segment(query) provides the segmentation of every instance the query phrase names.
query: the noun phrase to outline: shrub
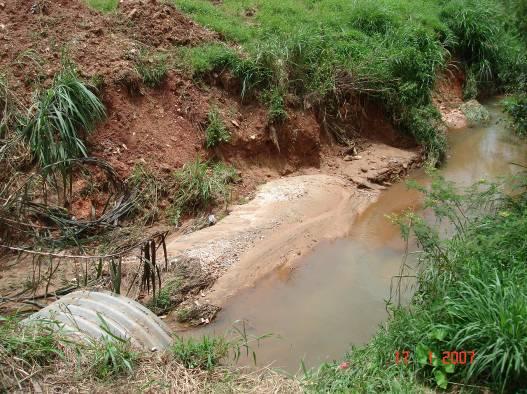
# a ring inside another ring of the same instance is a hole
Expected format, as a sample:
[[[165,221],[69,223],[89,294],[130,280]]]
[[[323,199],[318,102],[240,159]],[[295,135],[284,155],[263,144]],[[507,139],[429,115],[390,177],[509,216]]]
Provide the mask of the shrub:
[[[223,121],[217,108],[214,107],[209,111],[208,116],[208,124],[205,133],[206,137],[205,142],[205,146],[209,149],[215,147],[221,143],[225,143],[230,141],[231,136],[229,131],[226,127]]]
[[[520,94],[510,97],[504,101],[504,107],[506,112],[511,116],[512,120],[512,126],[518,134],[523,135],[527,135],[527,94]]]
[[[24,123],[22,130],[22,135],[28,144],[33,155],[40,165],[44,167],[57,163],[62,163],[58,166],[64,169],[69,166],[69,160],[87,156],[85,144],[79,133],[92,131],[97,123],[105,117],[105,108],[101,101],[92,91],[92,87],[80,81],[75,68],[71,65],[66,64],[54,80],[52,86],[39,96],[37,102],[30,108],[28,117]]]
[[[211,164],[207,162],[201,162],[198,157],[194,162],[185,164],[182,169],[175,174],[177,189],[174,199],[172,209],[182,214],[206,208],[216,201],[222,201],[226,203],[230,195],[230,184],[237,179],[237,173],[234,168],[222,163],[217,163]]]
[[[171,348],[171,351],[175,359],[187,368],[196,368],[208,370],[211,370],[215,367],[228,355],[229,347],[228,342],[221,337],[213,337],[203,336],[200,341],[192,338],[185,339],[178,337],[175,340]]]

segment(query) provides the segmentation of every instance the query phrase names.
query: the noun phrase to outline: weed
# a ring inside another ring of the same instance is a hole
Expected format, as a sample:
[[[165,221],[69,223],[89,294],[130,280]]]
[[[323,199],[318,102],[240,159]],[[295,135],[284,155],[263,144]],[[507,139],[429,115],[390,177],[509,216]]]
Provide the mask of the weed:
[[[165,283],[158,293],[156,297],[152,299],[148,306],[149,308],[157,314],[161,314],[165,313],[170,310],[173,305],[173,299],[172,301],[173,292],[177,290],[180,286],[180,281],[176,279],[177,280],[172,280]]]
[[[271,124],[276,123],[280,123],[286,120],[288,116],[283,95],[275,89],[264,93],[264,100],[267,104],[268,108],[268,122]]]
[[[432,165],[439,163],[444,160],[447,144],[445,133],[441,130],[440,115],[434,107],[430,106],[414,108],[405,116],[402,124],[414,137],[416,141],[425,147],[428,160]]]
[[[146,85],[153,88],[160,86],[162,84],[166,77],[168,69],[167,60],[167,56],[161,54],[149,55],[146,51],[141,51],[135,60],[135,67],[143,82]]]
[[[43,365],[51,362],[58,357],[63,357],[62,346],[59,338],[54,332],[50,325],[46,324],[37,324],[30,326],[20,326],[16,317],[12,317],[6,318],[0,317],[0,358],[5,357],[18,357],[30,364],[38,364]]]
[[[237,173],[234,168],[222,163],[217,163],[211,164],[207,162],[203,162],[198,158],[193,162],[185,164],[183,168],[175,174],[177,189],[174,198],[172,209],[182,214],[187,213],[206,208],[216,201],[220,201],[227,202],[230,195],[230,184],[237,179]]]
[[[220,144],[230,141],[231,136],[229,131],[226,127],[217,108],[213,107],[208,114],[208,123],[207,127],[205,131],[206,136],[205,141],[205,146],[209,149],[215,147]]]
[[[196,368],[210,370],[219,365],[220,361],[228,355],[229,347],[228,343],[223,337],[215,337],[203,336],[200,341],[192,338],[185,339],[183,338],[177,337],[172,345],[171,350],[175,360],[181,363],[187,368]]]
[[[215,43],[213,44],[206,44],[190,48],[181,48],[180,50],[181,66],[192,75],[196,77],[202,76],[213,71],[220,71],[234,64],[237,58],[232,49],[225,45]]]
[[[187,308],[182,308],[177,311],[177,318],[178,322],[187,322],[191,314],[191,309]]]
[[[465,115],[468,121],[469,126],[482,125],[488,124],[490,120],[490,114],[485,107],[475,100],[469,100],[461,105],[460,109]]]
[[[169,188],[160,178],[149,169],[144,166],[139,164],[134,166],[132,173],[127,180],[128,184],[135,193],[135,212],[140,215],[141,221],[145,224],[151,224],[158,218],[160,213],[159,206],[160,201],[163,195],[167,193]]]
[[[463,100],[469,100],[474,99],[476,98],[478,93],[477,82],[474,72],[470,69],[469,69],[466,74],[466,78],[463,87]]]
[[[105,379],[119,375],[132,373],[134,363],[138,356],[138,354],[132,350],[130,340],[122,338],[112,333],[106,321],[99,315],[101,323],[101,328],[105,334],[99,339],[91,342],[88,348],[90,355],[90,364],[89,369],[99,379]]]
[[[43,168],[58,163],[62,163],[58,166],[64,170],[69,166],[69,160],[87,156],[87,151],[80,133],[89,132],[95,127],[96,123],[105,117],[105,108],[99,98],[92,92],[91,87],[80,80],[74,67],[70,64],[65,64],[62,70],[55,78],[52,86],[40,95],[36,103],[30,108],[28,117],[22,129],[22,134],[35,158]]]

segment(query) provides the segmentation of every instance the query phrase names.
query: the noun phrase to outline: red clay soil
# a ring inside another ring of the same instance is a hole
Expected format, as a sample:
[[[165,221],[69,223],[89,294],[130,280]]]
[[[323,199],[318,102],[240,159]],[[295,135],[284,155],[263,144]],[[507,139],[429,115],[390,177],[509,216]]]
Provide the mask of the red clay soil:
[[[61,50],[65,47],[84,78],[102,80],[102,96],[109,116],[88,139],[89,154],[108,160],[122,177],[129,176],[135,164],[143,164],[160,172],[168,173],[199,156],[208,157],[215,155],[236,165],[244,175],[241,189],[249,189],[266,178],[290,173],[301,167],[319,167],[325,155],[342,154],[341,150],[331,147],[329,134],[320,127],[320,121],[313,111],[289,110],[290,117],[283,125],[269,127],[265,108],[256,103],[240,103],[236,81],[225,74],[211,76],[207,87],[197,84],[181,70],[171,70],[164,84],[155,90],[141,85],[140,94],[132,95],[122,83],[122,76],[134,68],[132,57],[142,49],[171,55],[178,46],[190,46],[219,39],[216,34],[196,24],[171,6],[154,0],[146,1],[121,0],[117,13],[104,15],[89,9],[81,0],[43,1],[11,0],[0,3],[0,69],[7,71],[12,90],[28,106],[32,95],[41,87],[49,86],[60,66]],[[362,103],[362,111],[355,111],[351,101],[342,104],[339,111],[340,123],[347,128],[355,128],[364,138],[385,140],[388,144],[413,145],[398,134],[375,105]],[[232,135],[232,141],[213,152],[203,149],[204,127],[211,106],[217,107]]]

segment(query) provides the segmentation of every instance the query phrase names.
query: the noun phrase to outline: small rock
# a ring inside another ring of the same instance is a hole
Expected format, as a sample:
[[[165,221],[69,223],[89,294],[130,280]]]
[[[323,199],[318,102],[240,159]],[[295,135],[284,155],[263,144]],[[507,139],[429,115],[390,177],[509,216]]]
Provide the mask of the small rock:
[[[254,134],[249,137],[251,140],[256,140],[256,134],[255,136]]]
[[[403,168],[406,169],[408,168],[408,165],[405,163],[403,163]]]
[[[368,172],[368,169],[363,167],[362,166],[361,171],[364,173]]]
[[[239,128],[240,126],[240,124],[235,120],[231,120],[231,122],[235,127]]]
[[[149,350],[152,352],[156,352],[158,350],[157,347],[153,347]]]
[[[210,215],[209,215],[207,219],[209,226],[211,226],[217,223],[217,221],[214,215],[212,214]]]
[[[346,155],[344,158],[344,161],[350,161],[354,160],[354,157],[350,155]]]
[[[362,159],[362,156],[358,155],[356,156],[354,156],[355,161],[356,160],[358,160]]]

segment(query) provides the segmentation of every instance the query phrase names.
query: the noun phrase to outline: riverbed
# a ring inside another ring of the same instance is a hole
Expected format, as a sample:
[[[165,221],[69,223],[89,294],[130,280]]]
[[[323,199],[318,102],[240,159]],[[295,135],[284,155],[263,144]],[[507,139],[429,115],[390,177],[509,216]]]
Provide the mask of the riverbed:
[[[402,180],[381,193],[377,200],[356,217],[345,236],[333,241],[323,241],[297,265],[276,270],[257,282],[255,286],[243,290],[230,299],[213,323],[190,334],[195,335],[210,333],[222,334],[229,330],[235,321],[244,320],[248,334],[256,336],[271,333],[273,337],[263,340],[259,347],[254,342],[258,365],[270,365],[294,373],[298,371],[302,361],[309,368],[322,362],[341,359],[350,345],[360,345],[368,341],[381,323],[387,319],[386,301],[390,296],[390,283],[399,270],[406,246],[400,236],[398,228],[390,223],[386,216],[409,209],[420,209],[422,200],[418,192],[409,189]],[[520,168],[513,163],[526,163],[527,147],[507,128],[498,104],[494,102],[487,105],[492,119],[487,126],[450,131],[448,137],[450,148],[447,161],[440,171],[446,179],[467,185],[482,179],[492,180],[516,173]],[[427,185],[429,179],[422,168],[411,172],[408,177]],[[410,280],[407,284],[406,298],[411,294],[412,286]],[[242,359],[241,363],[249,363],[249,359]]]

